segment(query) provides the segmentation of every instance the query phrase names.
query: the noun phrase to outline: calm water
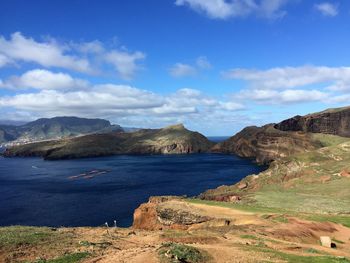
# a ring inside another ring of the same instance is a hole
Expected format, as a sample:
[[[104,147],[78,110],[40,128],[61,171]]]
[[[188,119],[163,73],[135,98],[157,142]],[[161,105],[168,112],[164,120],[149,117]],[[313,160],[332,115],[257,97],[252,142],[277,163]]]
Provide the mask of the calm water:
[[[14,224],[45,226],[98,226],[107,221],[111,224],[115,218],[119,226],[130,226],[134,209],[153,195],[185,195],[192,196],[197,195],[207,189],[236,182],[246,175],[260,172],[264,167],[259,167],[247,160],[230,155],[212,154],[194,154],[196,155],[130,156],[118,156],[88,159],[61,161],[44,161],[38,158],[0,158],[0,225],[16,225]],[[109,171],[90,179],[70,177],[94,170],[104,170]]]

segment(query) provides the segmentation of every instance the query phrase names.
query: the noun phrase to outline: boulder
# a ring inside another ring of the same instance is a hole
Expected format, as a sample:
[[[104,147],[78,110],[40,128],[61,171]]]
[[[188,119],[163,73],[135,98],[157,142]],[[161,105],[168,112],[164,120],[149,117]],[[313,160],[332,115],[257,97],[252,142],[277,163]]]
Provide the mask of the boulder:
[[[336,244],[332,242],[331,238],[328,236],[321,236],[320,239],[321,245],[325,247],[332,248],[336,248]]]
[[[343,177],[350,178],[350,173],[346,170],[344,170],[340,172],[340,176]]]
[[[240,182],[242,183],[238,184],[237,188],[238,186],[238,189],[242,190],[247,188],[248,187],[248,183],[246,182]]]
[[[204,199],[211,200],[211,201],[226,202],[239,202],[241,199],[241,197],[237,195],[233,195],[235,194],[231,195],[223,195],[210,197],[208,198],[204,197]]]

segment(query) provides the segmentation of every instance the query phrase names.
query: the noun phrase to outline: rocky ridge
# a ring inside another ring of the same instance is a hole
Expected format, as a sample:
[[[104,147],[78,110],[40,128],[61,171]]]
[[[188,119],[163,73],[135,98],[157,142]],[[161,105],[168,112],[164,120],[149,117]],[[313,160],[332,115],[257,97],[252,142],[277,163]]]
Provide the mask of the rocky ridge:
[[[321,112],[310,114],[303,116],[296,116],[292,118],[285,120],[275,125],[274,127],[282,131],[299,131],[311,133],[320,133],[336,135],[344,137],[350,137],[350,107],[345,107],[343,108],[329,109]]]
[[[297,132],[287,132],[276,129],[273,124],[269,124],[262,127],[251,126],[243,129],[243,130],[227,140],[214,146],[212,150],[214,152],[234,154],[242,157],[255,159],[258,164],[267,164],[276,159],[288,156],[293,154],[316,149],[322,146],[318,141],[313,139],[311,135],[307,133]]]

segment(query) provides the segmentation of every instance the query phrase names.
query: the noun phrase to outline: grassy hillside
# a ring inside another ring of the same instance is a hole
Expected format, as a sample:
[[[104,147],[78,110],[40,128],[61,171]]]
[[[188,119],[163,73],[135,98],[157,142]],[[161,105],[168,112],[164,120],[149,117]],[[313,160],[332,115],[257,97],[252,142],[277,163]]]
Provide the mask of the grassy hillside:
[[[269,169],[257,175],[252,175],[247,177],[237,184],[232,186],[225,186],[205,192],[201,197],[205,199],[214,199],[218,196],[229,195],[237,195],[241,197],[244,204],[261,207],[281,209],[290,211],[301,212],[328,213],[350,213],[350,191],[348,190],[350,186],[350,139],[336,136],[320,134],[314,134],[315,139],[319,140],[322,144],[326,146],[319,149],[293,155],[275,161],[271,164]]]

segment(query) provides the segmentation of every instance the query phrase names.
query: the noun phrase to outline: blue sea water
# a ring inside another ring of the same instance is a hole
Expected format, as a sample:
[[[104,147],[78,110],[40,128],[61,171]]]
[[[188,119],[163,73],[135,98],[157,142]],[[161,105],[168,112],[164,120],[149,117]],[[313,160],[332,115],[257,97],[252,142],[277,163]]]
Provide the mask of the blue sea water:
[[[265,167],[259,167],[249,160],[240,158],[233,155],[213,154],[195,154],[187,155],[131,156],[126,155],[75,160],[51,161],[45,161],[39,158],[0,158],[0,226],[13,225],[56,226],[98,226],[116,220],[118,225],[123,227],[132,225],[133,211],[142,203],[147,201],[149,196],[160,195],[183,195],[194,196],[210,188],[214,188],[224,184],[233,184],[249,174],[260,172]],[[77,175],[87,173],[95,170],[107,172],[88,179]]]

